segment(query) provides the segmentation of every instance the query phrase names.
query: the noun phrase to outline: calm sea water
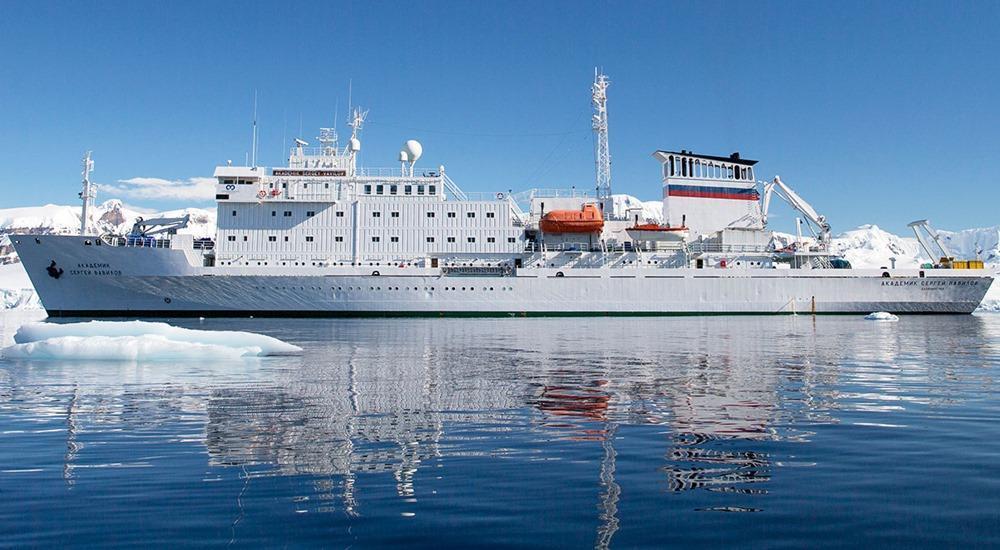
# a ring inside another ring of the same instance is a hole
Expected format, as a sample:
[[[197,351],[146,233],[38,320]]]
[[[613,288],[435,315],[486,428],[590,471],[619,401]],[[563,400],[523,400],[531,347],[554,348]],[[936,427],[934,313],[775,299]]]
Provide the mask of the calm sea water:
[[[152,363],[0,362],[0,545],[15,547],[122,545],[272,547],[472,546],[601,547],[663,546],[820,547],[999,546],[1000,535],[1000,315],[911,317],[886,325],[849,317],[341,320],[177,320],[182,326],[264,332],[304,347],[303,356],[226,362]],[[23,317],[0,315],[0,334],[7,344]]]

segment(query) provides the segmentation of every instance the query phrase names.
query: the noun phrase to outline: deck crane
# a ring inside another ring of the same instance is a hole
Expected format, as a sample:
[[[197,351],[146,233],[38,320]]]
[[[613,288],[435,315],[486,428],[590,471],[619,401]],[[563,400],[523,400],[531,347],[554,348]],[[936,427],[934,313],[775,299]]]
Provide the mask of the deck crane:
[[[944,243],[939,233],[932,227],[927,219],[922,219],[907,224],[913,231],[921,247],[933,263],[936,254],[932,249],[925,236],[929,236],[940,252],[938,259],[939,263],[944,265],[949,264],[954,261],[954,256]]]
[[[187,227],[190,219],[190,214],[186,214],[181,217],[169,217],[146,219],[138,216],[128,236],[133,238],[148,237],[162,233],[174,234],[178,230]]]
[[[772,194],[776,193],[792,207],[803,215],[807,221],[810,232],[816,237],[819,247],[825,248],[829,245],[831,236],[831,227],[827,221],[825,216],[820,214],[807,202],[797,194],[776,175],[773,181],[765,184],[762,208],[762,219],[766,225],[769,206]],[[817,235],[814,225],[819,232]]]

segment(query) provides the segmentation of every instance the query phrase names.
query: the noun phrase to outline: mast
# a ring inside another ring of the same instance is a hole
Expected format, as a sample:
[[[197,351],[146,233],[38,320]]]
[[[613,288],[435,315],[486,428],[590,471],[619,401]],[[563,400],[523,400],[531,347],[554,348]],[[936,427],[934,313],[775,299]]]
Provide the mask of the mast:
[[[89,176],[93,169],[94,164],[91,158],[92,151],[87,151],[82,162],[82,189],[79,195],[82,201],[81,223],[80,230],[80,235],[86,235],[88,223],[88,211],[92,203],[96,196],[96,187],[91,182]]]
[[[257,167],[257,150],[258,142],[257,119],[257,91],[255,88],[254,93],[253,110],[252,133],[252,155],[251,160],[253,169]]]
[[[611,164],[608,140],[608,116],[606,103],[607,99],[607,89],[610,83],[607,76],[595,68],[595,77],[592,86],[592,104],[595,110],[592,120],[595,137],[596,187],[596,196],[606,217],[610,208],[614,208],[611,202]]]

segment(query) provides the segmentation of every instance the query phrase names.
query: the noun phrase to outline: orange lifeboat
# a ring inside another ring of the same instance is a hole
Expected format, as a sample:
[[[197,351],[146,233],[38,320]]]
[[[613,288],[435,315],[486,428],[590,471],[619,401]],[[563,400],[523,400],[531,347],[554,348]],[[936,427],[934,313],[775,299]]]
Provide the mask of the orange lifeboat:
[[[556,234],[563,233],[594,233],[603,230],[604,222],[600,209],[594,204],[586,204],[579,210],[554,210],[544,215],[538,225],[543,232]]]

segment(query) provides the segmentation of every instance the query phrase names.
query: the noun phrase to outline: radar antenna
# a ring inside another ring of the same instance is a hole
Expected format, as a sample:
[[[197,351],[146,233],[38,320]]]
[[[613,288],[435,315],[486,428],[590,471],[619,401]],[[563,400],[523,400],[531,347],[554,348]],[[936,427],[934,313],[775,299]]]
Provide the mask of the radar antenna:
[[[87,151],[82,162],[82,189],[79,195],[82,201],[81,223],[80,230],[80,235],[86,235],[88,223],[88,211],[93,202],[96,197],[96,185],[92,184],[89,177],[93,170],[94,164],[91,158],[92,151]]]
[[[320,134],[317,138],[321,145],[323,155],[330,156],[335,155],[338,144],[338,135],[335,128],[323,127],[325,128],[320,128]]]
[[[595,67],[595,77],[592,86],[592,102],[595,112],[592,118],[593,128],[595,135],[596,191],[596,196],[604,213],[608,215],[609,208],[614,207],[611,203],[611,165],[608,136],[607,89],[610,83],[609,78]]]
[[[361,147],[361,143],[358,137],[359,132],[362,128],[369,111],[355,107],[352,111],[352,115],[348,125],[352,130],[348,148],[349,156],[349,175],[353,176],[356,172],[357,155]]]
[[[352,130],[351,139],[358,139],[358,134],[362,127],[368,114],[368,110],[362,110],[356,106],[352,111],[351,119],[348,123],[348,125]]]

